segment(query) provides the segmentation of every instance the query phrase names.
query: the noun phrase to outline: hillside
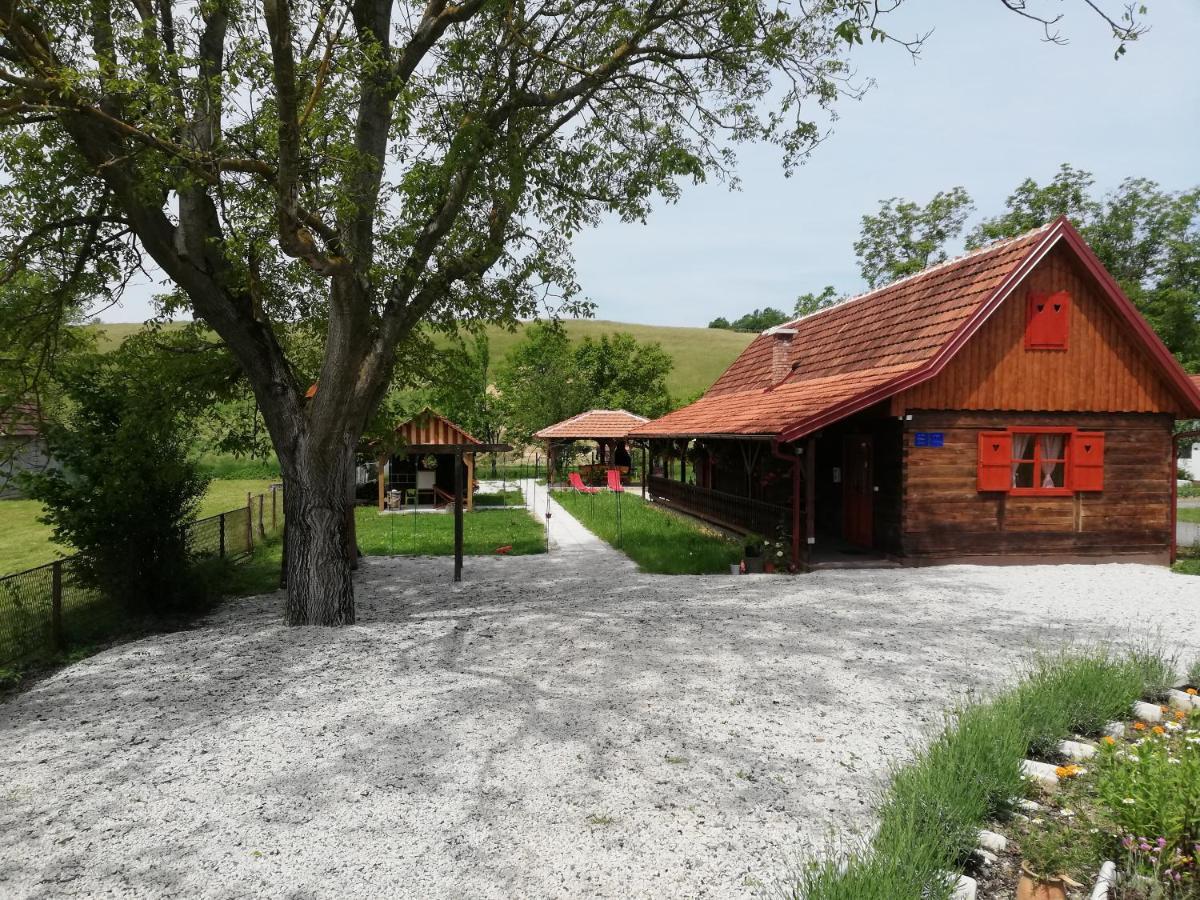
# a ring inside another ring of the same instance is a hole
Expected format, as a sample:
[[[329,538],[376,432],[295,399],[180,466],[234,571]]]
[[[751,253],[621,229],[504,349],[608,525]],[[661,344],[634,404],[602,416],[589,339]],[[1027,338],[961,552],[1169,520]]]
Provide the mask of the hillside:
[[[680,399],[689,398],[707,389],[750,341],[755,335],[719,329],[692,327],[655,326],[599,320],[564,320],[564,326],[574,341],[620,331],[632,334],[638,341],[657,341],[673,357],[675,364],[668,381],[668,387],[673,397]],[[135,323],[101,323],[92,327],[100,333],[99,345],[103,350],[115,345],[143,326]],[[494,327],[488,330],[493,358],[499,361],[520,338],[522,328],[513,333]]]

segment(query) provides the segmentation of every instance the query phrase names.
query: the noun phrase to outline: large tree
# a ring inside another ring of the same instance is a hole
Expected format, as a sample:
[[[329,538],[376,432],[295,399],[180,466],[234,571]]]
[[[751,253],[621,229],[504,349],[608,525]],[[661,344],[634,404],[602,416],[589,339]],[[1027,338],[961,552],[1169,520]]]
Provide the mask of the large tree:
[[[860,238],[854,245],[863,277],[872,289],[946,259],[946,244],[961,233],[974,206],[964,187],[954,187],[947,191],[937,193],[925,206],[895,197],[881,201],[878,213],[862,215]]]
[[[6,275],[27,268],[56,281],[45,290],[52,320],[80,296],[74,286],[118,286],[151,261],[176,288],[167,312],[185,308],[219,335],[246,374],[279,457],[286,486],[288,622],[338,624],[355,618],[343,512],[359,435],[387,386],[398,350],[421,324],[528,316],[554,285],[570,297],[574,286],[568,252],[571,235],[607,213],[641,219],[656,196],[677,197],[683,183],[730,173],[730,141],[775,140],[790,165],[803,157],[823,133],[820,111],[848,89],[847,48],[865,38],[882,39],[879,0],[830,0],[789,4],[760,0],[654,0],[560,3],[513,0],[261,0],[0,0],[0,156],[6,170],[0,228],[10,252]],[[317,373],[302,372],[286,351],[285,331],[294,323],[314,324],[324,343]],[[1113,23],[1119,40],[1137,36],[1138,25]],[[1027,14],[1026,0],[1000,1]],[[315,396],[306,397],[313,373],[320,379]],[[45,265],[52,253],[66,265]]]

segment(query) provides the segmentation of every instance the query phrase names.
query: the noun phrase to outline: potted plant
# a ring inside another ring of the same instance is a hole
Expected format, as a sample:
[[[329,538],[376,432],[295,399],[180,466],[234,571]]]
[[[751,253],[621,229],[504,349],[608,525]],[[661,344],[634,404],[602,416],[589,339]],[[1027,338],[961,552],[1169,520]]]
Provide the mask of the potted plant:
[[[750,533],[745,536],[744,545],[744,557],[745,569],[747,573],[760,573],[764,571],[763,562],[763,553],[764,539],[759,535]]]
[[[1066,900],[1068,886],[1079,887],[1065,872],[1071,863],[1071,836],[1064,827],[1048,819],[1038,829],[1023,840],[1020,847],[1022,858],[1021,873],[1015,900]]]

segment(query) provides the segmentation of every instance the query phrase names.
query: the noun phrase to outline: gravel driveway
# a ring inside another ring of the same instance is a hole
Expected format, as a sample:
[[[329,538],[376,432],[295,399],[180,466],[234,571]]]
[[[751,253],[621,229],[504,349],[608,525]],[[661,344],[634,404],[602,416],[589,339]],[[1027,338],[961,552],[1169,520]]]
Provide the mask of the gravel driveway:
[[[359,625],[341,630],[283,628],[278,595],[230,603],[202,628],[128,644],[87,659],[0,706],[0,896],[117,895],[431,897],[749,897],[773,890],[805,853],[870,824],[870,804],[888,768],[936,725],[947,702],[1007,682],[1034,647],[1070,640],[1131,639],[1160,629],[1172,645],[1200,647],[1200,580],[1142,566],[947,568],[830,572],[801,577],[643,576],[609,550],[533,557],[468,559],[465,583],[452,587],[446,559],[367,559],[359,581]]]

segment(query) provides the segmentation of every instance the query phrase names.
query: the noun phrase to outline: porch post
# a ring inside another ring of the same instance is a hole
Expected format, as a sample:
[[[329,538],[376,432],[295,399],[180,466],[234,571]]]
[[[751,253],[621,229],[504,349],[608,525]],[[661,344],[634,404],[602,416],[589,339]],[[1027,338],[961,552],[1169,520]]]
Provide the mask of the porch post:
[[[649,462],[647,446],[644,442],[642,448],[642,463],[641,494],[644,501],[647,496],[647,483],[649,475]]]
[[[460,448],[455,451],[454,460],[454,569],[453,581],[461,582],[463,555],[463,452]]]
[[[473,452],[465,454],[467,469],[466,500],[466,507],[467,511],[473,511],[474,497],[475,473],[475,466],[476,454]]]
[[[806,525],[805,529],[806,537],[806,563],[811,557],[811,549],[815,542],[815,451],[816,437],[810,437],[806,443],[804,464],[805,472],[805,509]]]
[[[385,456],[380,456],[377,460],[378,507],[380,512],[384,511],[385,507],[386,489],[385,462]]]

